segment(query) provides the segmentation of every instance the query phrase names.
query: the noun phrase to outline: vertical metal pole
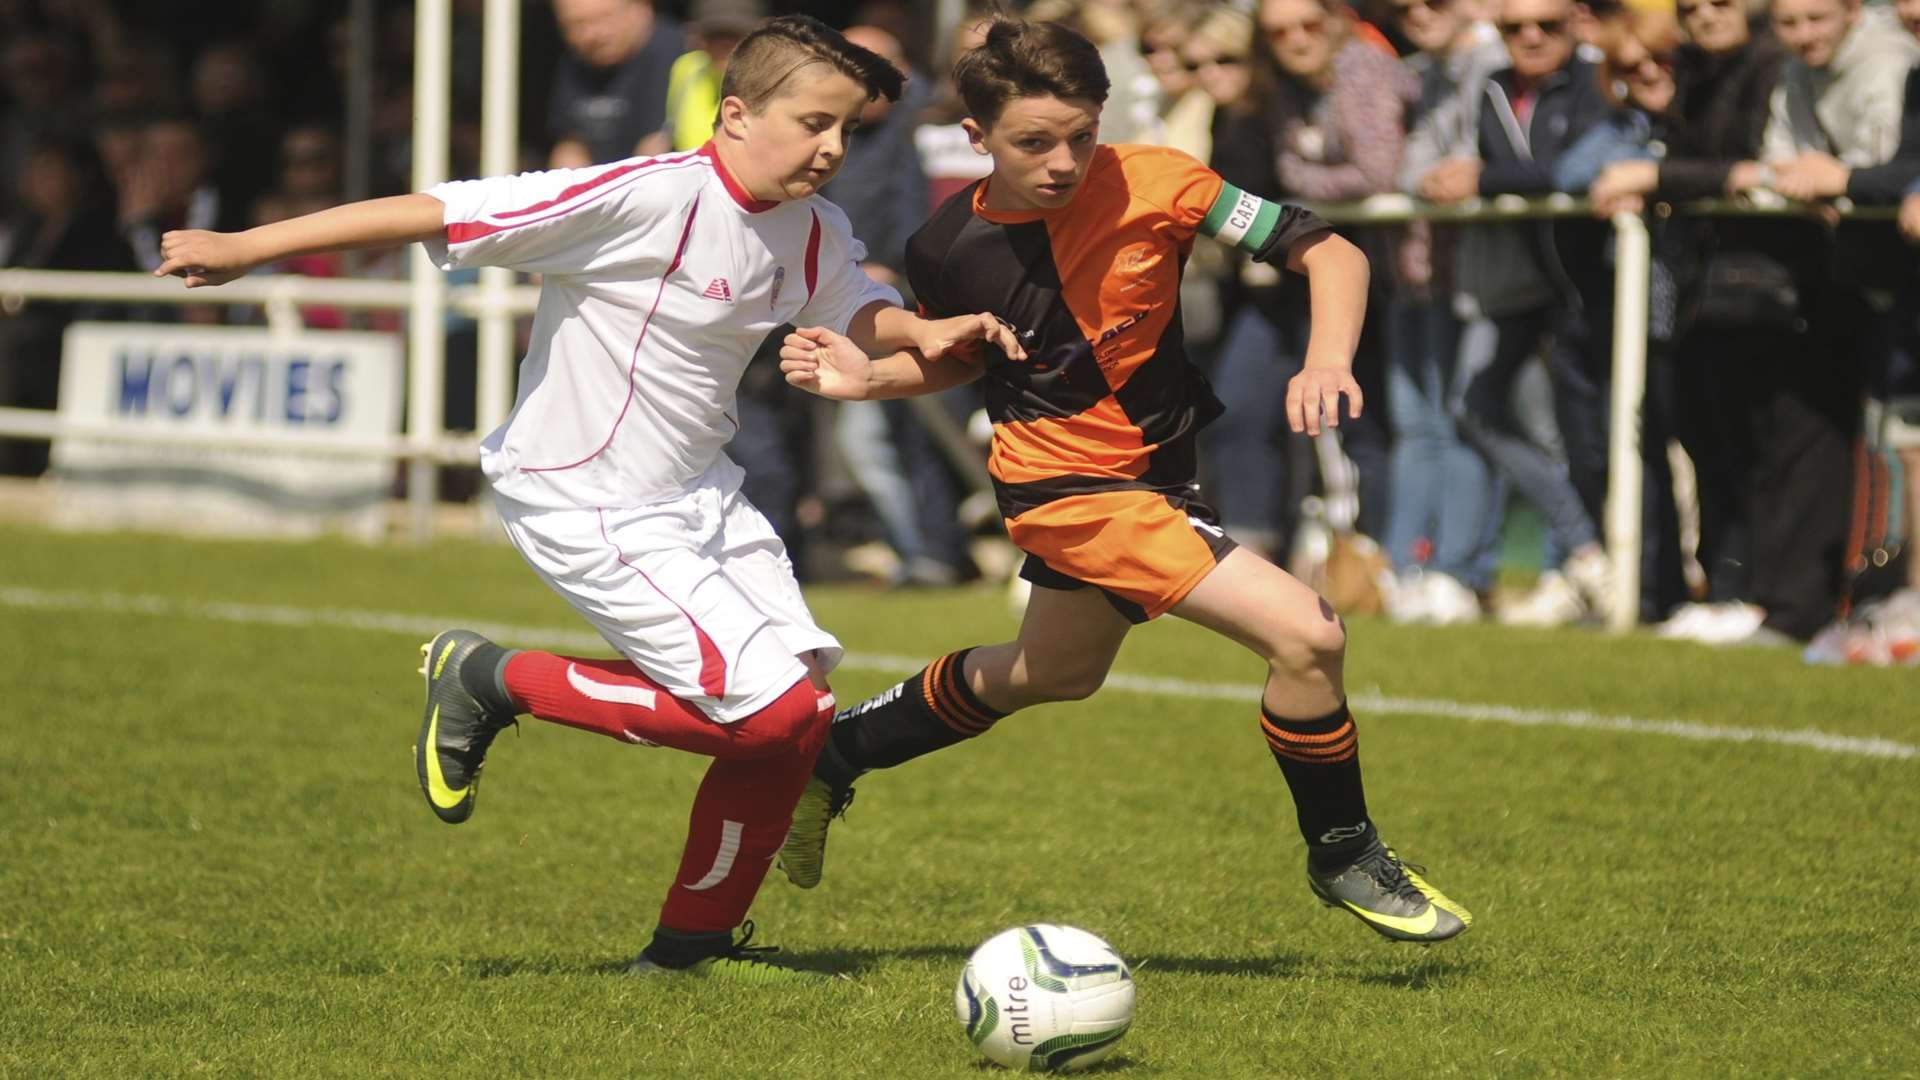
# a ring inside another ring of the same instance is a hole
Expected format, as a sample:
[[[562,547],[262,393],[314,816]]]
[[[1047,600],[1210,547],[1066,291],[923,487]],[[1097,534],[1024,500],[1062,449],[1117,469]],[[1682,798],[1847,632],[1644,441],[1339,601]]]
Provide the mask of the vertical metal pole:
[[[958,32],[958,26],[966,12],[966,0],[936,0],[930,62],[931,78],[936,87],[948,74],[943,69],[950,51],[952,39]]]
[[[520,0],[485,0],[482,117],[480,173],[493,177],[518,171],[517,125],[519,96]],[[483,436],[504,421],[512,400],[514,350],[513,319],[506,309],[506,291],[512,281],[512,272],[503,268],[489,267],[480,270],[480,294],[483,306],[478,327],[477,429]]]
[[[376,75],[374,51],[376,14],[373,0],[352,0],[348,22],[348,66],[344,126],[344,199],[349,202],[363,200],[370,197],[372,164],[372,117]]]
[[[408,470],[410,533],[417,542],[431,539],[438,491],[438,471],[430,451],[443,435],[444,327],[447,297],[446,280],[420,245],[410,250],[409,369],[408,438],[413,453]],[[412,189],[420,192],[447,178],[450,117],[451,0],[418,0],[416,7]]]
[[[1628,632],[1637,624],[1639,606],[1643,472],[1640,451],[1641,409],[1645,392],[1651,262],[1649,233],[1643,218],[1635,213],[1614,214],[1616,272],[1609,447],[1609,481],[1605,511],[1607,548],[1614,574],[1614,595],[1608,629],[1617,633]]]

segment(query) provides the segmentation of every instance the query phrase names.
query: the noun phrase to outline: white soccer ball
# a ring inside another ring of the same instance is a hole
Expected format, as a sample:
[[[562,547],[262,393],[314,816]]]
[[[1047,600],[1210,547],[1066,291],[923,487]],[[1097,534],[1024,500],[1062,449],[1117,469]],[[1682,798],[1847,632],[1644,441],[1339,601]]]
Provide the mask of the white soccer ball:
[[[1127,963],[1100,937],[1075,927],[1038,924],[1011,928],[992,937],[977,948],[962,971],[955,993],[956,1012],[973,1044],[989,1059],[1008,1068],[1035,1071],[1071,1071],[1107,1058],[1131,1025],[1135,999],[1134,983]]]

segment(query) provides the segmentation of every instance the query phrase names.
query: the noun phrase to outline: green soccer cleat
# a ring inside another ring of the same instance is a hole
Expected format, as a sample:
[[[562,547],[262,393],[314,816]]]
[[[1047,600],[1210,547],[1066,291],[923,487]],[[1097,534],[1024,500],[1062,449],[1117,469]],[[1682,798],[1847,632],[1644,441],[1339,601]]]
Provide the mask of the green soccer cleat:
[[[799,966],[771,956],[778,951],[778,946],[749,946],[755,925],[749,920],[743,924],[740,938],[724,946],[723,951],[699,960],[686,967],[667,967],[655,962],[643,952],[626,967],[627,973],[637,975],[681,976],[750,985],[814,984],[844,977]]]
[[[1316,871],[1309,862],[1307,877],[1312,890],[1327,906],[1345,909],[1387,939],[1428,944],[1449,939],[1463,933],[1472,923],[1472,915],[1423,879],[1424,868],[1404,863],[1393,850],[1377,840],[1352,863],[1327,872]]]
[[[491,743],[500,730],[517,722],[515,718],[492,715],[472,696],[461,679],[461,666],[487,638],[468,630],[448,630],[421,647],[425,661],[420,671],[426,681],[426,703],[414,755],[419,784],[433,812],[446,823],[459,824],[471,816],[477,796],[478,777]]]
[[[800,888],[809,889],[817,886],[822,876],[828,827],[833,818],[844,815],[855,794],[852,786],[836,789],[816,775],[810,779],[795,808],[789,831],[779,857],[780,866],[790,881]]]

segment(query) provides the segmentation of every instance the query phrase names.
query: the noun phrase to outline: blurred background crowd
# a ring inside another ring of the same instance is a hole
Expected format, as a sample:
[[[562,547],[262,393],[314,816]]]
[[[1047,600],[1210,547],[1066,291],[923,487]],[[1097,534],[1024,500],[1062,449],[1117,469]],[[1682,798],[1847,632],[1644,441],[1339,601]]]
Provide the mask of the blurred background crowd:
[[[1920,0],[1364,0],[1034,0],[1008,10],[1073,24],[1102,47],[1114,88],[1101,119],[1102,142],[1155,142],[1193,153],[1245,191],[1323,207],[1392,192],[1443,205],[1500,194],[1586,196],[1591,212],[1533,221],[1343,225],[1373,258],[1373,295],[1358,370],[1370,408],[1319,442],[1287,433],[1280,404],[1309,332],[1305,286],[1202,240],[1186,266],[1185,331],[1229,411],[1203,435],[1205,489],[1233,536],[1401,621],[1555,625],[1604,616],[1614,569],[1601,543],[1614,308],[1612,213],[1644,213],[1653,234],[1640,616],[1670,636],[1720,642],[1804,642],[1846,609],[1903,588],[1907,474],[1894,433],[1920,387]],[[156,265],[158,234],[179,227],[236,229],[406,187],[412,124],[411,5],[380,2],[373,27],[355,27],[342,0],[156,4],[117,0],[0,0],[0,267],[132,271]],[[735,456],[807,575],[859,572],[894,585],[945,586],[1004,571],[980,461],[980,419],[967,387],[928,401],[830,405],[785,389],[772,363],[758,363],[743,388]],[[729,50],[758,19],[802,6],[757,0],[527,0],[523,13],[521,156],[526,168],[587,165],[703,143]],[[904,241],[937,203],[985,174],[943,74],[980,33],[979,11],[942,26],[926,4],[878,0],[803,6],[910,72],[906,97],[873,105],[827,195],[848,211],[877,277],[899,285]],[[54,406],[62,330],[78,317],[247,324],[257,310],[32,302],[0,309],[0,405]],[[477,168],[481,3],[456,3],[452,173]],[[448,427],[473,426],[473,326],[449,319]],[[404,259],[310,255],[277,269],[308,275],[401,276]],[[373,59],[369,119],[348,135],[348,60],[357,31]],[[0,471],[33,476],[46,468],[45,444],[0,442]],[[397,327],[396,317],[305,309],[307,325]],[[1724,212],[1768,199],[1790,201],[1785,215]],[[1514,565],[1542,570],[1529,588],[1500,587]]]

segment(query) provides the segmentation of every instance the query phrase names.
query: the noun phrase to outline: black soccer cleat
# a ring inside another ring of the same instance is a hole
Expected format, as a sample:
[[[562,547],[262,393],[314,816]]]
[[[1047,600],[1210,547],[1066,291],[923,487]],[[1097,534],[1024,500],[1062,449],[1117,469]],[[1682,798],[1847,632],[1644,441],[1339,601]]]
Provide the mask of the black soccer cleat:
[[[425,661],[420,671],[426,681],[426,700],[420,732],[415,748],[416,769],[421,789],[435,815],[451,825],[466,821],[474,811],[479,775],[491,743],[500,730],[517,722],[513,716],[501,717],[491,713],[471,695],[461,678],[461,666],[477,648],[489,641],[473,631],[449,629],[421,647]]]

